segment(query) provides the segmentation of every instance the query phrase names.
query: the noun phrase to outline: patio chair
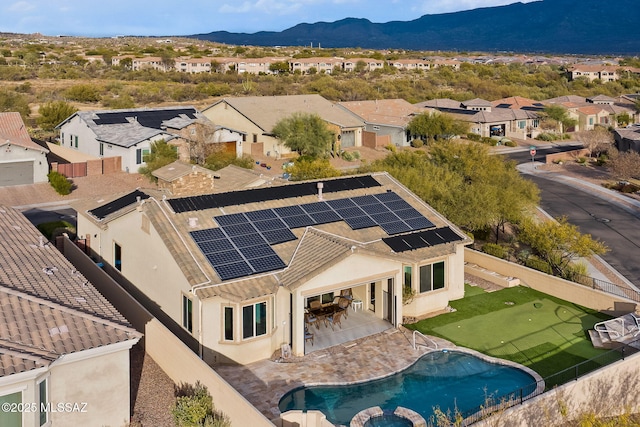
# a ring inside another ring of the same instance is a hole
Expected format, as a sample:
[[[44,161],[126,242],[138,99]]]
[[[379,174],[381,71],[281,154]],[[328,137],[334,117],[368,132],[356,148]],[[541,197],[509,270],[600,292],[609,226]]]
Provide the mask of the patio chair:
[[[310,313],[306,312],[304,315],[304,320],[306,325],[305,328],[309,327],[307,326],[315,325],[316,329],[319,329],[319,323],[318,318],[314,315]]]
[[[343,313],[346,319],[347,317],[348,319],[348,309],[351,304],[351,301],[345,298],[341,297],[338,301],[337,307],[337,311],[339,311]]]
[[[309,331],[307,327],[305,327],[305,342],[307,341],[311,341],[311,344],[313,347],[314,343],[314,334]]]
[[[350,301],[354,300],[353,299],[352,290],[351,288],[347,288],[349,289],[345,289],[341,290],[340,295],[340,297],[345,298]]]
[[[343,312],[341,311],[337,311],[331,315],[326,318],[326,320],[329,324],[331,326],[332,330],[335,330],[333,326],[337,324],[341,329],[341,319]]]

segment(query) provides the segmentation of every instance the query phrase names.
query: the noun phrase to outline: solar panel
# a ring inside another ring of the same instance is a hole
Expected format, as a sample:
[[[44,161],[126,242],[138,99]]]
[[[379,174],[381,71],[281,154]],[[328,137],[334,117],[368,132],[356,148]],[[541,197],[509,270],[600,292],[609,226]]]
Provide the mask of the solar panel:
[[[246,212],[245,215],[249,220],[254,221],[259,221],[271,219],[275,219],[278,217],[272,209],[265,209],[263,210],[262,210]]]
[[[344,198],[342,199],[330,200],[326,201],[326,204],[330,206],[332,208],[336,210],[339,209],[352,207],[356,206],[354,202],[350,199],[348,198]]]
[[[311,203],[300,205],[301,208],[306,212],[310,214],[313,213],[331,211],[331,208],[327,203],[323,202],[314,202],[316,203]]]
[[[286,265],[277,255],[273,254],[275,255],[259,258],[251,259],[250,264],[253,269],[255,273],[259,273],[281,269],[285,268]]]
[[[354,217],[358,217],[367,215],[359,207],[355,206],[351,207],[343,208],[340,209],[336,209],[336,211],[341,217],[343,219]]]
[[[243,261],[243,256],[236,250],[234,249],[232,250],[217,252],[206,254],[206,257],[209,261],[214,267],[218,265],[239,262]]]
[[[335,222],[340,221],[342,218],[336,212],[332,211],[326,211],[324,212],[320,212],[310,213],[311,218],[318,224],[323,224]]]
[[[273,209],[277,215],[283,218],[286,217],[291,216],[304,215],[305,213],[300,206],[296,205],[292,206],[281,207]]]
[[[359,217],[355,217],[343,218],[346,223],[354,230],[356,230],[371,227],[379,225],[368,216],[361,216]]]
[[[263,232],[262,234],[265,240],[271,245],[282,243],[293,240],[296,240],[296,236],[287,228],[283,229],[268,231]]]
[[[216,272],[221,280],[228,280],[241,277],[247,276],[253,274],[254,271],[248,263],[244,261],[240,262],[228,264],[216,265],[213,266]]]
[[[265,243],[265,239],[261,235],[256,232],[255,234],[242,235],[236,236],[231,236],[230,238],[234,245],[239,248],[243,248],[245,247],[263,244]]]
[[[220,226],[225,226],[237,224],[246,223],[247,219],[242,212],[237,214],[232,214],[216,216],[214,218]]]
[[[196,243],[204,241],[213,240],[224,239],[226,237],[220,228],[212,228],[208,229],[200,230],[190,232],[190,234]]]
[[[260,232],[282,229],[288,229],[287,225],[279,218],[271,219],[261,221],[254,221],[253,224],[256,229]]]
[[[424,217],[420,212],[415,209],[411,207],[407,209],[395,210],[393,211],[396,215],[402,219],[415,218],[424,218]]]
[[[409,209],[413,207],[410,204],[403,200],[393,200],[395,201],[384,202],[384,205],[394,212],[396,211]]]
[[[404,219],[404,223],[405,222],[410,226],[412,230],[418,230],[435,227],[435,225],[425,217],[419,217],[417,218],[412,218]]]
[[[259,245],[242,248],[242,254],[248,261],[254,258],[258,258],[267,256],[276,255],[276,254],[269,244],[262,244],[264,245]]]
[[[361,206],[369,205],[373,204],[377,204],[380,202],[372,195],[366,195],[364,196],[360,196],[351,198],[351,199],[356,205]]]
[[[110,214],[119,210],[123,208],[137,203],[138,199],[143,200],[149,198],[150,196],[139,190],[136,190],[115,200],[98,207],[89,211],[93,216],[101,220]]]
[[[238,224],[230,225],[226,225],[222,227],[223,231],[229,236],[238,236],[243,235],[252,234],[256,233],[256,230],[251,223],[246,222]]]
[[[443,227],[437,229],[421,231],[382,239],[384,243],[388,245],[394,252],[402,252],[412,250],[463,240],[464,239],[448,227]]]
[[[360,207],[361,209],[368,214],[382,213],[386,213],[390,212],[388,208],[383,204],[377,201],[375,202],[377,203],[361,206]]]
[[[282,219],[287,225],[291,229],[305,227],[310,226],[315,224],[315,221],[311,217],[306,214],[300,215],[283,217]]]
[[[413,230],[409,225],[402,221],[395,221],[391,222],[379,224],[382,229],[389,235],[393,235]]]
[[[400,200],[402,200],[402,198],[394,192],[390,191],[388,191],[384,193],[375,194],[374,197],[380,201],[384,203]]]
[[[203,254],[207,254],[220,251],[224,251],[234,249],[232,242],[226,238],[225,239],[209,241],[205,241],[197,243],[200,249]]]
[[[381,224],[385,223],[394,222],[400,221],[400,220],[396,215],[391,212],[387,211],[386,213],[371,214],[369,215],[377,224]]]

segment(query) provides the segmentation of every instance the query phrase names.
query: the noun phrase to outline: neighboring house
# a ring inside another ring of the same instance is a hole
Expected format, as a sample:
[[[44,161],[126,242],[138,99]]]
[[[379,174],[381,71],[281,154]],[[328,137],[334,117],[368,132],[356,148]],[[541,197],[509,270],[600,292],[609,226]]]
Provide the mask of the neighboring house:
[[[0,224],[3,246],[0,252],[0,374],[0,427],[80,426],[110,426],[117,427],[128,425],[130,417],[130,349],[142,337],[127,321],[61,253],[19,212],[11,208],[0,206]]]
[[[423,110],[402,99],[384,99],[380,100],[338,102],[339,106],[352,113],[365,122],[365,131],[371,133],[375,134],[377,141],[374,141],[373,148],[392,144],[396,146],[410,146],[411,138],[406,129],[409,123],[415,115],[420,114]],[[368,146],[367,140],[368,136],[365,133],[363,145]]]
[[[492,108],[502,108],[519,109],[533,111],[541,111],[544,109],[544,105],[542,102],[531,99],[518,96],[509,97],[497,100],[491,102]]]
[[[585,78],[589,81],[599,80],[603,83],[615,81],[626,74],[632,74],[636,75],[640,74],[640,68],[611,65],[581,65],[580,64],[567,67],[567,73],[569,80],[574,80],[577,78]]]
[[[277,159],[292,154],[290,150],[278,139],[273,134],[273,128],[279,121],[296,113],[303,113],[316,114],[322,118],[336,134],[336,145],[343,148],[362,146],[362,134],[364,127],[364,122],[319,95],[264,96],[224,98],[202,111],[203,115],[215,123],[246,134],[247,142],[243,141],[242,150],[244,154],[259,156],[266,155]]]
[[[614,137],[616,146],[619,151],[635,151],[640,153],[640,126],[636,125],[634,126],[629,126],[626,128],[616,129],[614,132]]]
[[[629,104],[627,100],[622,98],[617,99],[602,95],[593,96],[588,98],[575,95],[568,95],[549,99],[542,101],[544,105],[549,105],[553,104],[560,105],[567,109],[569,116],[579,123],[573,128],[567,130],[570,131],[592,130],[594,125],[598,125],[618,127],[617,117],[624,114],[628,115],[632,122],[637,120],[638,115],[633,106]]]
[[[77,203],[79,235],[91,235],[91,249],[105,262],[114,266],[151,301],[200,342],[202,359],[211,364],[230,362],[244,364],[269,358],[284,345],[289,345],[293,355],[302,355],[314,349],[305,338],[305,312],[315,300],[326,306],[341,294],[350,294],[365,318],[383,324],[385,329],[399,326],[405,317],[417,317],[445,309],[450,301],[464,296],[464,246],[472,242],[468,237],[387,173],[365,175],[277,185],[275,180],[257,188],[194,197],[168,198],[150,191],[139,191],[105,201],[86,201]],[[412,299],[402,301],[405,287],[416,293]]]
[[[538,136],[539,116],[535,111],[520,109],[494,107],[491,102],[477,98],[461,102],[450,99],[439,99],[422,102],[414,105],[423,108],[428,108],[449,114],[457,120],[468,123],[470,131],[484,137],[504,137],[523,138]]]
[[[334,57],[314,57],[310,58],[297,58],[288,60],[291,72],[299,72],[303,74],[308,74],[313,70],[319,73],[331,74],[336,67],[341,70],[342,70],[344,62],[344,58]]]
[[[388,61],[388,64],[400,70],[417,71],[428,71],[431,67],[431,61],[424,59],[397,59]]]
[[[212,65],[212,58],[205,57],[203,58],[179,57],[175,59],[175,70],[181,72],[192,74],[207,73],[211,73]]]
[[[6,186],[30,184],[48,181],[49,167],[47,157],[48,150],[32,141],[27,131],[19,112],[0,113],[0,187]]]
[[[384,68],[386,61],[382,59],[364,58],[348,58],[343,61],[343,70],[347,72],[351,72],[356,71],[360,63],[364,65],[363,71],[367,71],[368,72]]]
[[[181,140],[172,141],[177,137],[174,132],[192,125],[199,117],[194,107],[160,107],[158,108],[148,108],[90,111],[78,111],[66,119],[55,128],[60,131],[59,138],[60,144],[90,155],[96,157],[122,157],[122,170],[130,172],[137,172],[139,168],[145,164],[144,157],[150,153],[151,144],[160,140],[179,145]]]
[[[263,57],[261,58],[247,58],[237,59],[237,67],[236,69],[238,73],[257,74],[274,74],[274,72],[269,68],[274,64],[281,62],[287,63],[289,58],[283,57]]]

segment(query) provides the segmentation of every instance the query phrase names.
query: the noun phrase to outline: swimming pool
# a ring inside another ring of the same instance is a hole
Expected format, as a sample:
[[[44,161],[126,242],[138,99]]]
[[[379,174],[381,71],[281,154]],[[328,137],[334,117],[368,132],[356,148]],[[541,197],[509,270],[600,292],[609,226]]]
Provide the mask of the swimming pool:
[[[536,379],[530,374],[518,368],[492,363],[470,354],[446,350],[428,353],[407,369],[385,378],[351,385],[319,386],[302,387],[291,391],[284,395],[280,401],[279,406],[281,413],[291,410],[320,410],[327,416],[327,420],[338,425],[349,425],[350,421],[360,410],[377,405],[384,410],[392,410],[399,406],[414,410],[428,420],[433,414],[433,408],[438,407],[445,412],[457,410],[464,413],[484,404],[487,397],[498,397],[517,391],[523,387],[529,387],[527,394],[534,391]]]

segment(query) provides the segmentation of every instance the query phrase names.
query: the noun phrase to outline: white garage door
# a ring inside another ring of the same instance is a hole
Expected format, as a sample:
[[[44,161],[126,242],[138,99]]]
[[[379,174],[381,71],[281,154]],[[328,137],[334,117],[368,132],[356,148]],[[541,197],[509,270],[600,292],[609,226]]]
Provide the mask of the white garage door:
[[[0,186],[7,186],[29,184],[33,184],[34,174],[32,161],[22,162],[0,163]]]

